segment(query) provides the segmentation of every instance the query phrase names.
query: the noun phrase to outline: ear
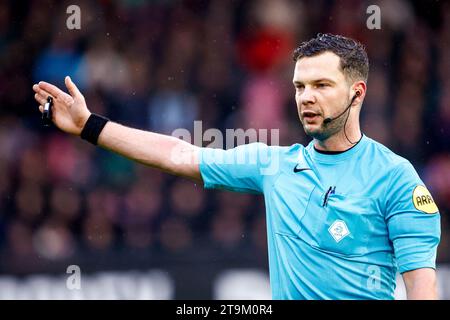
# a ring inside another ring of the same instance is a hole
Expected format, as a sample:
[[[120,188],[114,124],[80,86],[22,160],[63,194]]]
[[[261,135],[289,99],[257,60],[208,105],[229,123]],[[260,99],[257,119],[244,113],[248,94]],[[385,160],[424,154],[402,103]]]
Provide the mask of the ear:
[[[352,87],[354,94],[355,95],[356,95],[355,101],[359,104],[364,100],[366,94],[367,86],[365,82],[363,81],[358,81],[354,83]]]

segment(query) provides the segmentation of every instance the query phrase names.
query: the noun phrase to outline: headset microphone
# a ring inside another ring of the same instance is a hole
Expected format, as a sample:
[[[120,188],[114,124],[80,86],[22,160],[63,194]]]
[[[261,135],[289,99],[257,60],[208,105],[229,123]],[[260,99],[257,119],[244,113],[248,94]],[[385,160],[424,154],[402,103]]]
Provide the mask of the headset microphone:
[[[360,95],[360,91],[356,91],[356,92],[347,108],[340,114],[337,116],[333,118],[329,117],[325,118],[323,122],[325,125],[328,124],[333,121],[339,118],[345,113],[346,113],[353,103],[356,97],[358,97]]]

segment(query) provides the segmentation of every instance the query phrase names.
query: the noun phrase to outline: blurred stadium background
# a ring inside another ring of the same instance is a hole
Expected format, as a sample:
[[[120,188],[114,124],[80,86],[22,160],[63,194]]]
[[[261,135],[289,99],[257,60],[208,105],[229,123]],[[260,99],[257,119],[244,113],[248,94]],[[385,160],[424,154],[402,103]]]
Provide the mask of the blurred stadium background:
[[[432,192],[442,215],[442,238],[438,254],[440,298],[450,299],[449,215],[450,211],[450,6],[446,1],[362,0],[339,1],[255,0],[125,1],[27,1],[1,0],[0,5],[0,299],[174,299],[271,298],[268,284],[264,205],[261,197],[218,191],[206,191],[200,186],[137,164],[50,128],[43,128],[31,87],[34,82],[45,80],[61,86],[65,75],[71,75],[84,94],[91,111],[106,115],[115,121],[138,128],[169,134],[178,127],[192,130],[194,120],[203,120],[203,128],[280,128],[280,144],[308,143],[298,120],[291,81],[293,72],[292,51],[298,44],[322,31],[353,36],[366,44],[371,62],[368,94],[363,107],[362,126],[364,132],[410,160]],[[82,290],[69,291],[66,287],[68,265],[80,266]],[[381,30],[368,30],[366,9],[371,3],[381,7]],[[81,10],[81,30],[68,30],[66,7],[77,4]],[[396,297],[405,298],[401,282]]]

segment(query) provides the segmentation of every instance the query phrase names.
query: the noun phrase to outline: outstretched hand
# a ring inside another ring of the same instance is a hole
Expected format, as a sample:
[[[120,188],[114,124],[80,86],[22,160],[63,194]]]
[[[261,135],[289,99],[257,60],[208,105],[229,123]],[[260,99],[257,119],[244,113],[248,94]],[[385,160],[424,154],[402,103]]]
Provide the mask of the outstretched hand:
[[[35,93],[35,98],[39,105],[39,109],[42,114],[48,96],[53,97],[52,121],[58,128],[65,132],[76,135],[80,135],[83,128],[91,113],[90,112],[87,107],[84,97],[70,78],[68,75],[65,79],[65,84],[68,90],[69,94],[68,94],[52,84],[42,81],[32,86]]]

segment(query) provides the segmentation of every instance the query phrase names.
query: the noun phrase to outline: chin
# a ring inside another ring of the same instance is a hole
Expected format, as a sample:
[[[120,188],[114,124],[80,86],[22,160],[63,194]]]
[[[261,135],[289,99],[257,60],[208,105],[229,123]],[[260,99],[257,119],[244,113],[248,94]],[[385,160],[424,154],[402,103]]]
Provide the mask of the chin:
[[[323,141],[324,140],[328,138],[329,136],[323,129],[317,126],[312,127],[310,126],[304,126],[304,130],[307,135],[315,139]]]
[[[309,128],[305,128],[304,126],[304,130],[307,135],[314,138],[318,135],[320,135],[320,134],[317,129],[315,130]]]
[[[314,125],[308,124],[304,124],[303,127],[306,134],[311,135],[319,134],[323,131],[321,127],[317,124],[312,124]]]

